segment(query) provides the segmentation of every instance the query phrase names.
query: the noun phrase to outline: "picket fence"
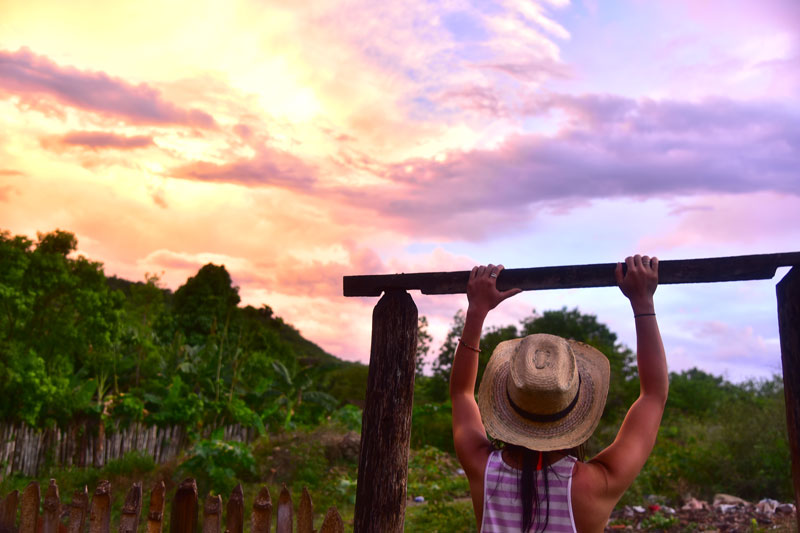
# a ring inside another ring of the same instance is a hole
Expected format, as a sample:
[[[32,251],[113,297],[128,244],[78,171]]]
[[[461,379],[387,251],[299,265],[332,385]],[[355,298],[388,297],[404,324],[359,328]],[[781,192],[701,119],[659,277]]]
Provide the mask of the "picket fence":
[[[111,529],[111,484],[107,481],[100,481],[90,501],[86,487],[75,491],[69,504],[61,503],[57,483],[51,479],[44,498],[40,516],[40,488],[38,482],[31,482],[20,497],[18,491],[10,492],[0,503],[0,533],[84,533],[87,521],[89,533],[109,533]],[[224,525],[222,518],[223,501],[220,495],[207,495],[202,510],[202,524],[198,524],[198,495],[196,481],[190,477],[179,485],[172,500],[169,521],[169,533],[222,533],[243,533],[245,525],[243,492],[240,484],[233,490],[226,506]],[[313,520],[313,504],[308,491],[304,488],[296,513],[289,491],[284,485],[279,497],[273,521],[273,506],[268,488],[262,487],[254,501],[250,519],[250,533],[270,533],[274,520],[276,533],[314,533]],[[121,533],[138,533],[142,512],[142,488],[140,483],[134,483],[128,490],[117,529]],[[155,485],[151,491],[148,511],[142,529],[148,533],[162,533],[166,495],[163,481]],[[344,533],[344,524],[336,507],[330,507],[327,512],[318,533]],[[17,507],[21,509],[17,520]]]
[[[36,429],[23,424],[0,424],[0,481],[15,471],[31,478],[37,476],[40,469],[47,463],[57,466],[91,466],[102,467],[109,461],[120,458],[129,451],[137,450],[147,454],[158,464],[163,464],[175,458],[190,444],[186,430],[181,426],[158,427],[135,423],[123,426],[118,423],[104,427],[95,423],[73,424],[66,430],[59,428]],[[222,427],[225,441],[249,442],[256,438],[257,430],[239,425],[230,425]],[[207,438],[215,428],[204,428],[200,434]]]

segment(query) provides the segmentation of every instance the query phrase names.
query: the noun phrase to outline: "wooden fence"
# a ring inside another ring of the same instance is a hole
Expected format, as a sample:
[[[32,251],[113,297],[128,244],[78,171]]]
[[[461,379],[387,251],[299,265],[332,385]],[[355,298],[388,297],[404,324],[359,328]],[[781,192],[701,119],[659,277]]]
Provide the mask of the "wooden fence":
[[[111,487],[109,481],[100,481],[90,501],[86,487],[75,492],[69,504],[61,504],[57,482],[51,479],[42,503],[40,496],[40,488],[38,482],[31,482],[20,497],[18,491],[11,492],[0,503],[0,533],[85,533],[87,520],[89,533],[109,533],[111,529]],[[198,494],[195,480],[190,478],[179,484],[172,501],[169,522],[170,533],[222,533],[243,533],[245,521],[243,492],[240,484],[233,490],[226,506],[224,524],[222,516],[223,503],[221,496],[208,494],[202,509],[202,524],[198,523]],[[313,520],[313,504],[308,491],[304,488],[296,512],[289,492],[284,485],[278,500],[273,519],[273,506],[268,488],[263,487],[255,498],[250,518],[250,533],[270,533],[274,521],[276,533],[314,533]],[[142,514],[142,488],[140,483],[134,483],[127,494],[117,528],[120,533],[136,533],[140,528],[140,518]],[[151,491],[148,511],[142,529],[148,533],[162,533],[166,497],[164,482],[159,482]],[[331,506],[324,519],[318,533],[343,533],[344,525],[337,509]],[[19,521],[17,521],[17,507],[21,507]],[[43,510],[40,516],[40,503]]]
[[[37,476],[41,467],[48,463],[58,466],[91,466],[102,467],[109,461],[120,458],[129,451],[138,450],[152,457],[156,464],[163,464],[177,457],[190,443],[185,428],[178,426],[160,427],[134,423],[122,427],[117,423],[106,428],[95,423],[73,424],[66,431],[59,428],[35,429],[23,424],[0,424],[0,481],[15,471],[29,477]],[[223,426],[224,439],[230,441],[249,442],[257,436],[256,430],[238,425]],[[211,434],[213,428],[204,428],[202,434],[205,438]]]

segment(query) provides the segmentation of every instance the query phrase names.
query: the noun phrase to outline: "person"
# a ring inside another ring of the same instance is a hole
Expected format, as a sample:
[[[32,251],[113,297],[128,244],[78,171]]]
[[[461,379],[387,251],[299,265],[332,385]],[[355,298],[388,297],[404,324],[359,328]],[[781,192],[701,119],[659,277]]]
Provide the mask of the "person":
[[[491,356],[481,382],[477,402],[474,393],[478,367],[479,345],[484,319],[502,301],[520,292],[519,288],[500,292],[495,285],[503,265],[476,266],[470,274],[467,290],[468,306],[462,335],[455,353],[450,382],[454,444],[457,456],[467,476],[478,529],[480,533],[544,531],[603,532],[613,508],[640,471],[653,448],[667,398],[668,380],[665,354],[656,318],[653,296],[658,283],[658,259],[637,255],[626,258],[627,272],[617,263],[615,274],[618,285],[631,304],[635,322],[640,395],[628,411],[614,442],[586,463],[580,456],[581,448],[597,426],[605,404],[610,374],[608,360],[597,350],[585,344],[551,335],[539,334],[500,343]],[[495,448],[486,433],[506,446]]]

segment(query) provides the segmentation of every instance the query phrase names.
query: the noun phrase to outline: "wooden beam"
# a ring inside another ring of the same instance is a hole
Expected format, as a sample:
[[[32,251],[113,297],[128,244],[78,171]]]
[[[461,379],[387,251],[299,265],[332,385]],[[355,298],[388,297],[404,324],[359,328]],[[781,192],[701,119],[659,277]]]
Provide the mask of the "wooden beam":
[[[676,284],[771,279],[779,266],[800,266],[800,252],[680,260],[665,260],[659,262],[659,284]],[[513,269],[504,270],[498,278],[497,285],[500,291],[516,287],[525,290],[536,290],[617,286],[614,274],[616,263]],[[456,294],[465,292],[470,271],[401,274],[344,276],[343,281],[343,294],[348,297],[380,296],[382,292],[389,290],[419,290],[424,294]]]
[[[794,267],[789,272],[778,284],[776,288],[778,304],[778,316],[784,389],[786,406],[787,427],[791,454],[791,465],[795,498],[797,524],[800,531],[800,267]]]
[[[354,519],[354,533],[403,533],[413,394],[414,386],[418,312],[411,296],[406,291],[388,291],[378,302],[373,312],[371,351],[362,427]]]

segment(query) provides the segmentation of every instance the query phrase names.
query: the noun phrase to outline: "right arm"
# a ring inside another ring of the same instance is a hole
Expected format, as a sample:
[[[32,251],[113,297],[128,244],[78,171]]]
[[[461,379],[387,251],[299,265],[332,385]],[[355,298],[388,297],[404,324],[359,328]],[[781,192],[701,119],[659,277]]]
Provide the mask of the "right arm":
[[[615,274],[621,290],[630,301],[635,318],[637,341],[637,363],[640,382],[640,395],[629,410],[614,442],[589,462],[598,467],[595,471],[602,479],[600,497],[613,507],[641,470],[653,449],[667,399],[669,385],[665,353],[656,318],[653,297],[658,281],[658,259],[636,256],[626,258],[627,273],[623,276],[621,263],[617,265]]]

